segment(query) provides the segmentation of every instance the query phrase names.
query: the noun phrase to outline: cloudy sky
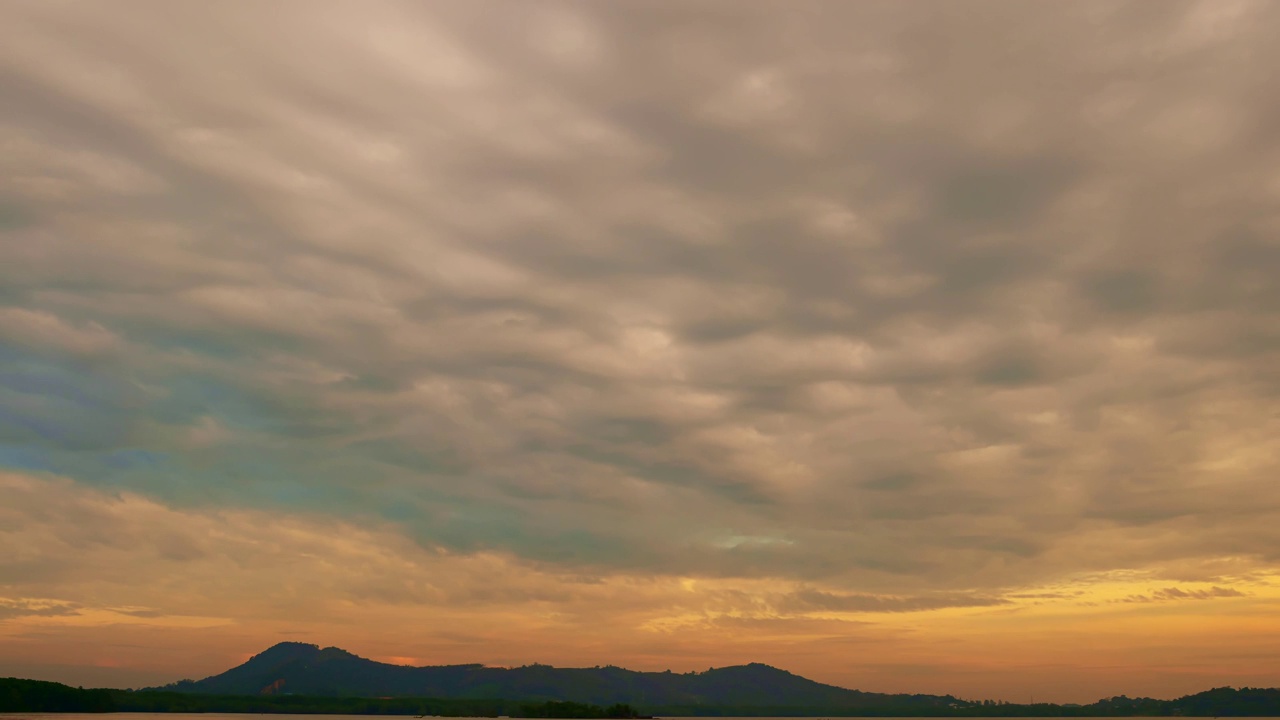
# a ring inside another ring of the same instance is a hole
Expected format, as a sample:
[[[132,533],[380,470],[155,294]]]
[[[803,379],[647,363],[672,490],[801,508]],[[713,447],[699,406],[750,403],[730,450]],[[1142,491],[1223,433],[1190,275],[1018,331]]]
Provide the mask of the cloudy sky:
[[[1235,1],[685,2],[260,2],[3,0],[0,24],[0,673],[85,684],[140,685],[213,674],[280,640],[305,640],[392,662],[595,665],[684,671],[757,660],[849,688],[1081,702],[1120,693],[1169,697],[1218,685],[1275,685],[1280,658],[1280,232],[1280,3]]]

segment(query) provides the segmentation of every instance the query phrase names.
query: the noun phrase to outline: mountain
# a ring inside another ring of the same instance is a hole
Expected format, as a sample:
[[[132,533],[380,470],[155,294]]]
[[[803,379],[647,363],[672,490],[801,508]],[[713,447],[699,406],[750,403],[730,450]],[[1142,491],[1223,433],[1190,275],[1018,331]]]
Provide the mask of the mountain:
[[[366,659],[334,647],[324,648],[304,643],[280,643],[224,673],[197,681],[183,681],[160,690],[219,695],[283,694],[336,697],[406,697],[506,699],[528,701],[567,701],[596,704],[631,703],[647,707],[696,708],[705,706],[808,707],[849,708],[888,706],[905,707],[947,707],[959,701],[950,696],[910,695],[883,695],[825,685],[761,663],[712,669],[701,673],[641,672],[614,667],[564,668],[536,665],[513,668],[493,668],[477,664],[416,667],[393,665]]]
[[[657,699],[640,710],[670,716],[691,716],[928,717],[1010,718],[1137,717],[1253,717],[1280,718],[1280,689],[1222,687],[1170,700],[1116,696],[1085,705],[1021,705],[990,701],[964,702],[947,696],[866,694],[816,683],[764,665],[753,664],[684,675],[668,673],[636,673],[616,668],[567,670],[538,666],[531,668],[545,675],[597,673],[634,682],[617,684],[629,693],[641,687]],[[353,660],[372,666],[419,673],[446,669],[466,681],[468,670],[498,670],[475,665],[434,668],[402,668],[365,660],[335,648],[321,649],[310,645],[290,644],[277,646],[226,673],[199,682],[187,681],[152,690],[83,689],[50,682],[0,677],[0,713],[58,712],[63,713],[197,713],[379,715],[463,717],[586,718],[636,718],[639,712],[629,704],[603,706],[569,701],[474,697],[430,698],[408,696],[379,698],[313,693],[309,696],[285,692],[286,674],[297,663],[328,672]],[[265,687],[267,694],[239,694],[227,691],[237,682],[260,683],[277,674]],[[503,685],[500,681],[471,687],[478,693],[518,694],[517,684]],[[680,697],[697,699],[693,704],[658,704],[670,698],[661,681],[671,681]],[[223,682],[219,690],[207,690],[203,683]]]

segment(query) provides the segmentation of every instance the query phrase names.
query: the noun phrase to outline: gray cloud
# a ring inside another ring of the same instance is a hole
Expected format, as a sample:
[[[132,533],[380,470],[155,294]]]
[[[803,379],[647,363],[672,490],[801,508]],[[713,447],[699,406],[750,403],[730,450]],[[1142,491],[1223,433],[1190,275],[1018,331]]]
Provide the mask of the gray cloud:
[[[657,3],[638,6],[548,2],[500,14],[473,3],[249,7],[152,4],[124,16],[92,5],[15,4],[0,34],[0,88],[12,108],[0,125],[0,409],[0,464],[148,494],[178,506],[249,507],[392,519],[426,547],[513,552],[537,563],[594,573],[622,569],[739,577],[792,576],[898,598],[996,598],[1001,589],[1077,573],[1233,556],[1274,563],[1280,494],[1268,481],[1278,467],[1276,283],[1275,77],[1270,73],[1272,4],[971,2],[966,9],[816,2],[783,14],[775,3]],[[200,558],[199,544],[172,545],[173,558]]]
[[[812,610],[867,612],[909,612],[954,607],[984,607],[1001,605],[1010,602],[1002,598],[959,594],[940,594],[929,596],[903,597],[862,594],[836,594],[819,591],[804,591],[795,594],[792,600],[796,607]]]
[[[0,620],[22,617],[53,617],[75,615],[80,614],[80,606],[76,603],[53,600],[22,599],[0,598]]]
[[[1123,603],[1147,603],[1169,601],[1196,600],[1208,600],[1222,598],[1232,598],[1245,597],[1244,593],[1236,589],[1214,586],[1208,589],[1198,589],[1186,590],[1176,587],[1161,588],[1148,594],[1139,594],[1131,595],[1116,601]]]

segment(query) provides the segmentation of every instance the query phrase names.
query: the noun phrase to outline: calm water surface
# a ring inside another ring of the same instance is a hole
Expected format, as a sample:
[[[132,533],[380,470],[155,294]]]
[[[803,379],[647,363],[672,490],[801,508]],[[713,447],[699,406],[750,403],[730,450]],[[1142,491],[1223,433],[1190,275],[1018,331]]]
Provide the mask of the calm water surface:
[[[68,713],[0,713],[0,719],[7,720],[86,720],[107,716],[112,720],[245,720],[247,716],[262,717],[271,720],[375,720],[382,718],[389,720],[415,717],[400,715],[339,715],[228,713],[116,713],[94,714]],[[741,718],[724,717],[712,718],[683,718],[663,716],[663,720],[824,720],[820,718],[761,717]],[[1089,720],[1078,718],[982,718],[974,717],[959,720]],[[914,720],[906,718],[859,718],[855,720]],[[1280,718],[1252,718],[1249,720],[1280,720]],[[831,718],[828,720],[845,720],[842,718]]]

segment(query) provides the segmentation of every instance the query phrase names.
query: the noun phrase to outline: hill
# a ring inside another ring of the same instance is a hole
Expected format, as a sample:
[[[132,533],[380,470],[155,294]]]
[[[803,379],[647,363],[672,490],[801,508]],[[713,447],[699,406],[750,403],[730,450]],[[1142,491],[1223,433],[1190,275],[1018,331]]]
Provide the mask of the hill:
[[[267,694],[212,694],[189,691],[197,683],[186,681],[162,690],[80,689],[56,683],[0,677],[0,713],[31,712],[239,713],[493,717],[616,719],[648,717],[640,713],[657,713],[664,716],[709,716],[766,717],[786,714],[799,717],[987,717],[1031,718],[1175,716],[1226,717],[1280,717],[1280,689],[1222,687],[1171,700],[1118,696],[1082,706],[1048,704],[1020,705],[989,701],[937,704],[938,696],[888,695],[847,691],[869,704],[854,706],[747,704],[737,695],[725,703],[712,705],[634,707],[623,702],[605,706],[568,701],[535,701],[524,699],[305,696],[274,692]],[[681,676],[729,676],[735,682],[763,676],[749,673],[782,672],[765,666],[749,665]],[[315,646],[283,648],[270,659],[279,661],[288,655],[310,657]]]
[[[0,678],[0,713],[19,712],[109,712],[115,709],[112,692],[108,690],[88,690],[70,687],[59,683],[12,678]]]
[[[826,685],[759,663],[708,670],[700,673],[642,672],[615,667],[565,668],[537,665],[514,668],[493,668],[476,664],[416,667],[393,665],[366,659],[337,648],[298,643],[281,643],[221,674],[197,681],[184,681],[161,689],[168,691],[220,695],[288,694],[335,697],[411,697],[567,701],[601,705],[629,703],[645,707],[684,708],[743,706],[782,708],[818,707],[835,708],[863,708],[889,705],[920,708],[946,708],[958,702],[953,696],[883,695]]]

